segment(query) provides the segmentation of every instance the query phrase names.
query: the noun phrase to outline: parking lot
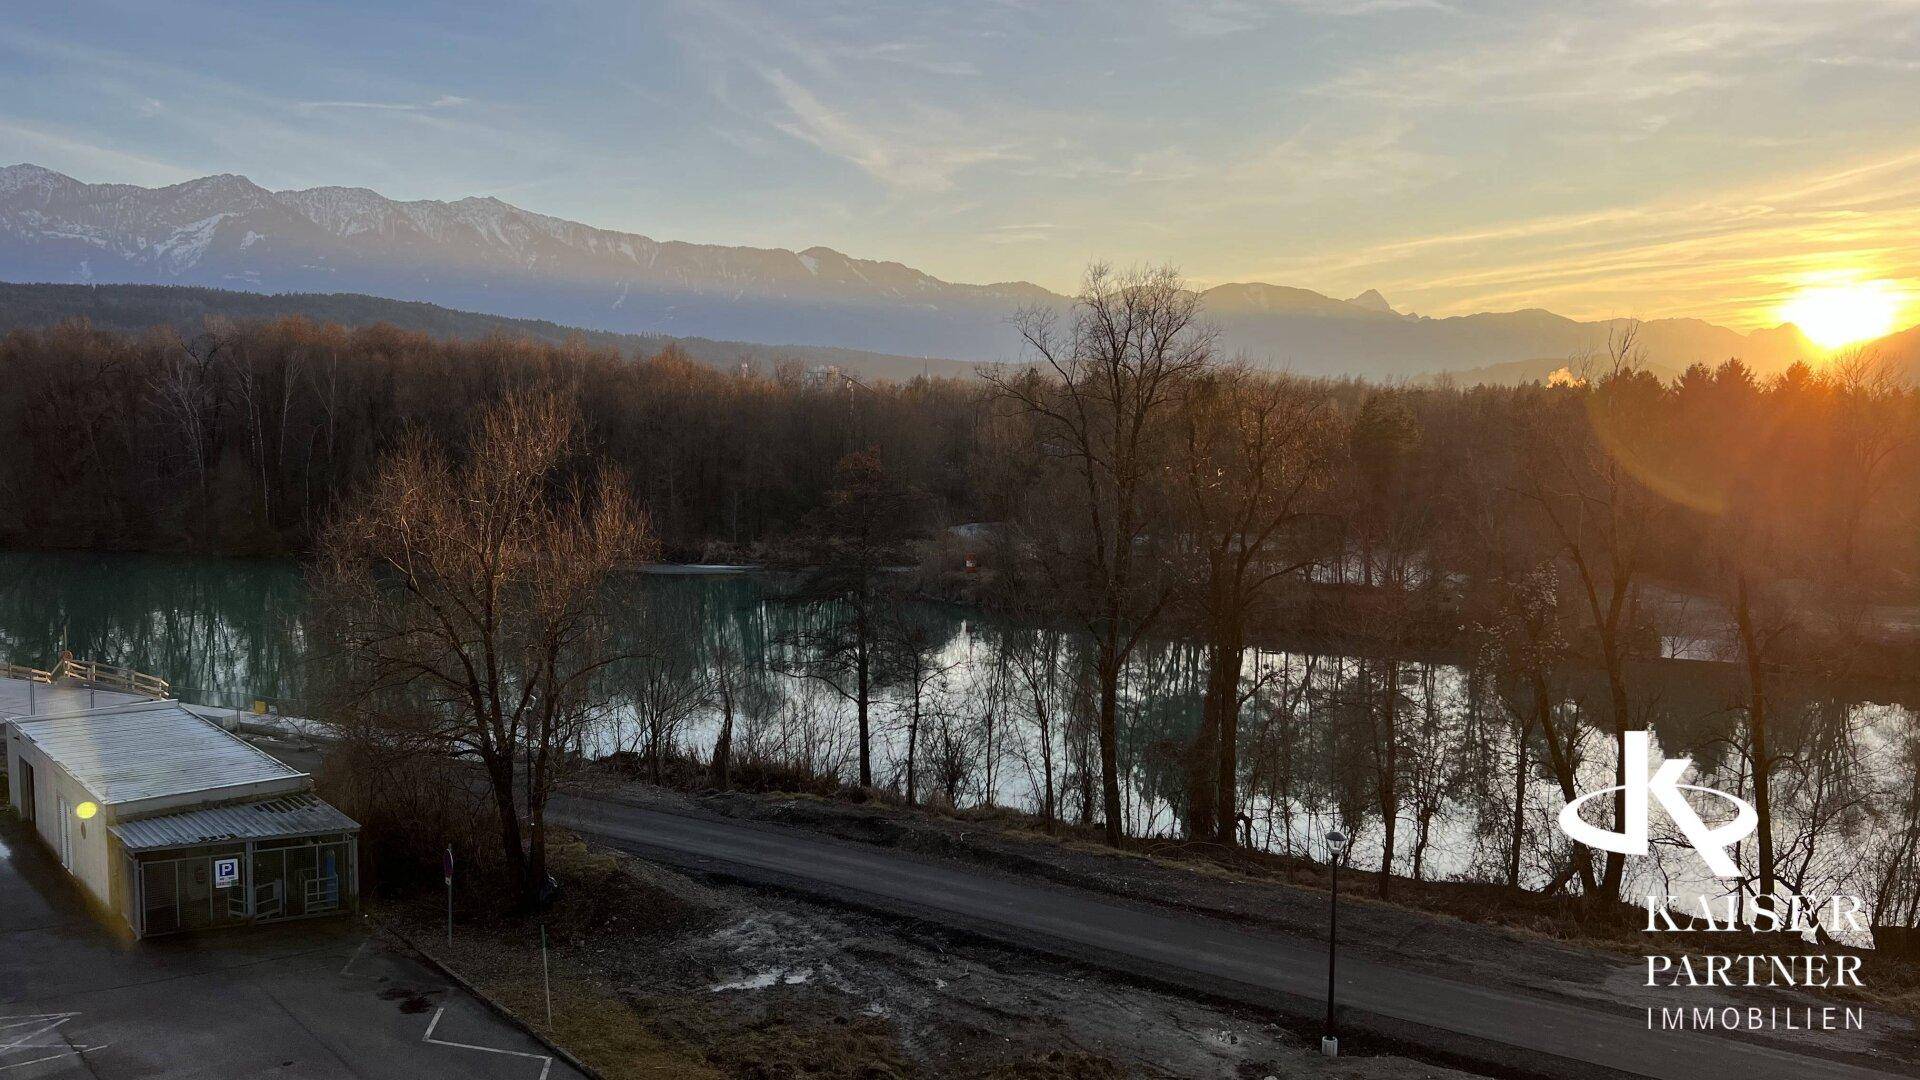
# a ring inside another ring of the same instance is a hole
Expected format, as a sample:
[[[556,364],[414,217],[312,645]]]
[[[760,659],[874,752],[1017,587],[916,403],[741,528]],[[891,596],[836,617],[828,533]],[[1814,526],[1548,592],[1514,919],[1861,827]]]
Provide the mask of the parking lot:
[[[0,1080],[84,1077],[112,1080],[358,1077],[373,1080],[531,1080],[580,1076],[534,1040],[406,954],[345,918],[132,943],[107,932],[86,901],[20,821],[0,810]]]

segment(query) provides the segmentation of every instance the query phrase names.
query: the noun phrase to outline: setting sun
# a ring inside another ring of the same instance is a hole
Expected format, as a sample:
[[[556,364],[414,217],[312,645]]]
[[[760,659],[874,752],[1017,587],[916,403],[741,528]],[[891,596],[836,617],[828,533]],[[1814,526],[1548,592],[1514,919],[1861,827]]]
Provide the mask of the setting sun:
[[[1811,341],[1825,348],[1835,348],[1885,335],[1894,329],[1903,298],[1885,280],[1803,288],[1779,309],[1782,320],[1794,323]]]

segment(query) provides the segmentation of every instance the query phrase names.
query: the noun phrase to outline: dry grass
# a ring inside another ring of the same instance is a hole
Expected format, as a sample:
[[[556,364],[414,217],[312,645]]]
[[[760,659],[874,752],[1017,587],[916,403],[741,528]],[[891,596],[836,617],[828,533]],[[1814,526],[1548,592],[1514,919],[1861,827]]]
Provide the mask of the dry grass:
[[[889,1025],[880,1019],[825,1010],[798,999],[767,1011],[703,995],[652,991],[657,979],[648,959],[677,936],[704,933],[730,912],[726,901],[705,886],[620,853],[592,847],[557,829],[550,838],[549,867],[564,889],[559,903],[544,915],[548,935],[553,1019],[549,1028],[539,942],[539,922],[506,914],[458,923],[452,947],[437,936],[437,909],[425,902],[393,908],[389,916],[407,925],[442,961],[530,1028],[539,1031],[611,1080],[788,1080],[878,1080],[915,1075]]]
[[[542,978],[537,949],[521,954],[490,937],[473,939],[444,958],[448,964],[528,1026],[541,1031],[610,1080],[721,1080],[728,1075],[711,1067],[700,1052],[657,1035],[618,990],[589,969],[557,959],[552,970],[554,1026],[547,1028]]]

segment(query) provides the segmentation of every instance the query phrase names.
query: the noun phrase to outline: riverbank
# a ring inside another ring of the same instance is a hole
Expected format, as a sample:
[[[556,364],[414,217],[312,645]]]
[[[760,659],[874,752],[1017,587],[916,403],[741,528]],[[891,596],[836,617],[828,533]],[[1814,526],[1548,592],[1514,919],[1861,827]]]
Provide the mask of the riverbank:
[[[1396,594],[1359,585],[1291,580],[1275,585],[1252,610],[1246,627],[1248,647],[1274,652],[1358,655],[1416,663],[1472,667],[1484,646],[1475,627],[1494,621],[1495,614],[1448,586]],[[1803,638],[1793,650],[1776,644],[1767,659],[1768,674],[1821,683],[1871,687],[1874,701],[1920,706],[1920,598],[1911,593],[1822,603],[1807,582],[1789,582],[1794,631]],[[1650,578],[1642,583],[1633,626],[1634,646],[1625,667],[1634,676],[1679,672],[1716,679],[1740,690],[1746,676],[1734,618],[1723,599]],[[1016,621],[1033,618],[1033,599],[1009,587],[1001,571],[989,565],[970,568],[949,552],[936,552],[912,572],[907,590],[913,598]],[[1201,641],[1205,632],[1192,611],[1164,610],[1155,628],[1156,638]],[[1569,670],[1596,677],[1602,672],[1596,656],[1570,655]]]

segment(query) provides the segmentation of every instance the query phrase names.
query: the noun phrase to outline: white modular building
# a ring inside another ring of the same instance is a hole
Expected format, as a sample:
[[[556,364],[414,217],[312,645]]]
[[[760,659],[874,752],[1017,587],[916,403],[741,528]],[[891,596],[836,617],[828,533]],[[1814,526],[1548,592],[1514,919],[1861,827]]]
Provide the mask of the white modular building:
[[[11,803],[94,900],[128,925],[136,936],[340,913],[357,903],[357,823],[313,794],[312,779],[173,700],[127,702],[94,709],[11,718],[1,723]]]

